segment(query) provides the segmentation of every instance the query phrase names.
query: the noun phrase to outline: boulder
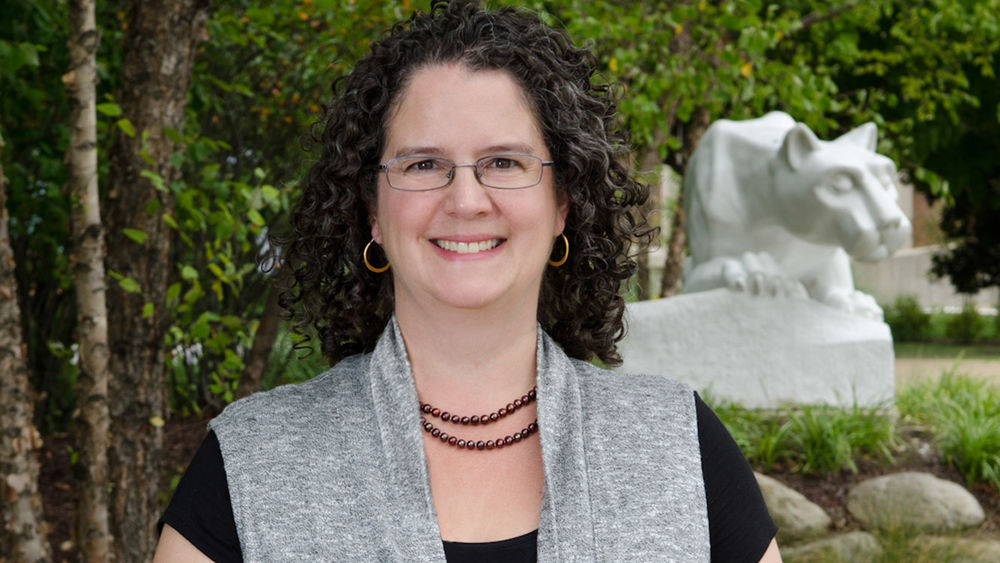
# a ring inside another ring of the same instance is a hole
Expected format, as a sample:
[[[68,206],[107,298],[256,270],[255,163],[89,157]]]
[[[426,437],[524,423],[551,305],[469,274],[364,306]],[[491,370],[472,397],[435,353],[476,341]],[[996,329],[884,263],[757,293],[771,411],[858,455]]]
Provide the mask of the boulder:
[[[953,532],[981,524],[985,518],[983,509],[974,496],[962,486],[927,473],[913,472],[904,472],[874,478],[857,484],[848,494],[847,509],[863,526],[883,530],[896,530],[908,533]]]
[[[831,523],[831,518],[821,507],[810,501],[803,495],[775,479],[755,472],[755,476],[770,514],[779,529],[778,540],[782,544],[820,535],[828,529]]]

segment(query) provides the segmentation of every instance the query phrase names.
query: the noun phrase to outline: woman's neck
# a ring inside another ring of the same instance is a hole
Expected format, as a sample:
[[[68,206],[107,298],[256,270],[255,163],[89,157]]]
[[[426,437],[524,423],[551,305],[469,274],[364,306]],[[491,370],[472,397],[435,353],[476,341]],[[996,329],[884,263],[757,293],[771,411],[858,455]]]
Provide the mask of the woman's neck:
[[[406,307],[397,302],[396,319],[405,343],[418,395],[421,401],[470,412],[493,410],[535,386],[537,341],[537,319],[534,311],[497,311],[494,315],[482,310],[436,309],[432,311]]]

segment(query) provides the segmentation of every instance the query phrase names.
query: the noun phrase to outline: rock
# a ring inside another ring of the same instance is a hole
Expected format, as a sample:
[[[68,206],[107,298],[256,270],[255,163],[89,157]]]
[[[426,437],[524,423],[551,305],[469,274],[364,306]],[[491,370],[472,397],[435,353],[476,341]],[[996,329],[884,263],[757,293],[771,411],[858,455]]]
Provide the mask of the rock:
[[[751,408],[776,408],[792,404],[819,404],[874,407],[890,404],[894,398],[893,375],[894,365],[891,335],[887,324],[849,314],[809,299],[751,295],[720,289],[655,300],[630,303],[626,309],[627,333],[618,347],[623,359],[622,372],[655,374],[681,381],[719,401],[729,401]]]
[[[847,510],[864,526],[884,530],[899,530],[909,533],[936,532],[950,532],[977,525],[985,520],[984,510],[972,494],[958,484],[938,478],[928,473],[905,472],[873,478],[858,484],[848,494]]]
[[[781,552],[784,560],[797,563],[810,562],[849,561],[853,563],[873,562],[879,560],[882,555],[882,549],[878,541],[873,535],[866,532],[855,531],[792,547],[782,547]]]
[[[912,540],[912,551],[918,552],[929,561],[947,561],[951,563],[995,563],[1000,561],[1000,541],[994,540],[981,540],[965,538],[918,536]]]
[[[823,509],[798,492],[775,479],[755,472],[755,476],[768,509],[772,518],[779,529],[778,542],[783,543],[816,536],[825,532],[831,523],[831,518]]]

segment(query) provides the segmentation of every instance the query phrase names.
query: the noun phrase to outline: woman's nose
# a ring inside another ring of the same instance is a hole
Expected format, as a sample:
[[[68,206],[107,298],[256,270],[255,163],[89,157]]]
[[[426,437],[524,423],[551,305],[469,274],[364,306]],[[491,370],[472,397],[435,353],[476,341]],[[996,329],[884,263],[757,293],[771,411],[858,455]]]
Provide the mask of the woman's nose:
[[[489,193],[489,189],[481,184],[477,176],[477,169],[475,165],[456,165],[452,172],[452,179],[447,188],[447,203],[449,212],[462,215],[473,216],[488,212],[492,207],[492,201]]]

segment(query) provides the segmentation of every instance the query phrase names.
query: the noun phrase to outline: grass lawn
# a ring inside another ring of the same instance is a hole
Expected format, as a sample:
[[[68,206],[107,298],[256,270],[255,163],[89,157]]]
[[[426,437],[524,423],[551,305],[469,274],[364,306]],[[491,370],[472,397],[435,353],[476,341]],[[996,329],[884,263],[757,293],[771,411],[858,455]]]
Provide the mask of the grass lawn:
[[[898,342],[894,344],[895,357],[911,359],[955,359],[960,358],[969,359],[994,360],[1000,362],[1000,344],[954,344],[934,343]]]

